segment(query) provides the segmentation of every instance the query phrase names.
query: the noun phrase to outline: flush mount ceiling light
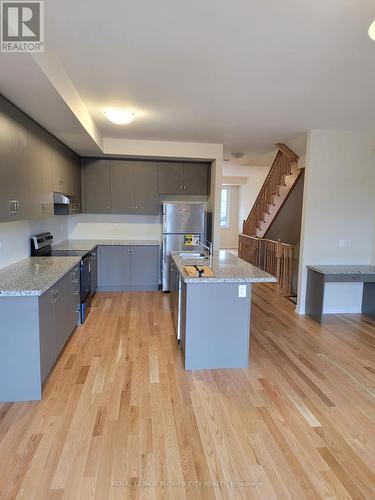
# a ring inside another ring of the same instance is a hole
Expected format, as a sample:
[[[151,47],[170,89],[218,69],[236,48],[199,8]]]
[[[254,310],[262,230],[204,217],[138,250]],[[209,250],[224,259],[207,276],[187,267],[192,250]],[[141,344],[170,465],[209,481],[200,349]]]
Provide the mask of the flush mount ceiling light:
[[[129,110],[117,108],[112,108],[104,111],[104,113],[109,120],[116,124],[122,125],[123,124],[128,124],[134,120],[135,116],[135,114]]]
[[[233,156],[232,157],[236,159],[241,159],[244,155],[244,153],[238,152],[234,152],[230,154]]]
[[[368,30],[368,34],[371,39],[375,41],[375,19],[370,26]]]

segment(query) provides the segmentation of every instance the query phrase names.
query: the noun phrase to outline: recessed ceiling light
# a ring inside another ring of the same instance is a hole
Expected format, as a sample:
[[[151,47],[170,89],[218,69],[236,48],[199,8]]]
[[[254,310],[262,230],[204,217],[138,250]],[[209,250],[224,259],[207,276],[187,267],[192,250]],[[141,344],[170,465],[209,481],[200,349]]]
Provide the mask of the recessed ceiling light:
[[[370,26],[368,30],[368,34],[371,39],[375,41],[375,19]]]
[[[135,114],[129,110],[117,108],[111,108],[113,109],[108,109],[104,111],[104,113],[109,120],[116,124],[127,124],[133,121],[135,117]]]

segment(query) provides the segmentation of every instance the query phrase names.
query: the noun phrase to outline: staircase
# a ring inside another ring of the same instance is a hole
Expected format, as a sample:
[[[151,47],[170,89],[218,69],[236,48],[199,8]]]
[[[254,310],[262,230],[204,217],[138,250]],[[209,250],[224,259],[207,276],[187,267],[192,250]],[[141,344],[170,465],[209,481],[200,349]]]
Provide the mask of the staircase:
[[[298,161],[299,157],[289,148],[284,144],[278,143],[276,146],[278,150],[274,161],[250,213],[243,225],[243,234],[260,238],[263,238],[280,210],[296,182],[301,174],[301,170],[298,167]]]

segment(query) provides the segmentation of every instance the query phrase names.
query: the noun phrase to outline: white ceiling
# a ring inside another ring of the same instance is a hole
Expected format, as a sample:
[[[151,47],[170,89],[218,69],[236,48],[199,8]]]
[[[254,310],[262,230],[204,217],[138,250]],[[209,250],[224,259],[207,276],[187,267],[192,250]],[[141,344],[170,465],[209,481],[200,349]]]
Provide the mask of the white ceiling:
[[[311,128],[375,128],[375,44],[367,36],[368,27],[375,17],[375,2],[355,0],[237,0],[231,2],[227,0],[165,0],[161,2],[117,0],[106,2],[95,0],[47,0],[46,5],[46,45],[53,47],[104,137],[224,143],[226,151],[243,151],[258,155],[271,150],[274,143],[285,142]],[[112,124],[102,115],[103,108],[121,105],[135,111],[138,117],[132,124],[121,127]]]

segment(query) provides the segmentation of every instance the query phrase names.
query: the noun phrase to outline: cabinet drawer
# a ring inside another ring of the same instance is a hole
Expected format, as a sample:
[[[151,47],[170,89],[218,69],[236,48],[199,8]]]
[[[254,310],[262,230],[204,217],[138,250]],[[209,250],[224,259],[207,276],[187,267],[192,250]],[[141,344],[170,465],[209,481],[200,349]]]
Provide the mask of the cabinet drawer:
[[[369,274],[337,274],[333,275],[327,275],[324,277],[324,281],[327,282],[375,282],[375,275]]]

